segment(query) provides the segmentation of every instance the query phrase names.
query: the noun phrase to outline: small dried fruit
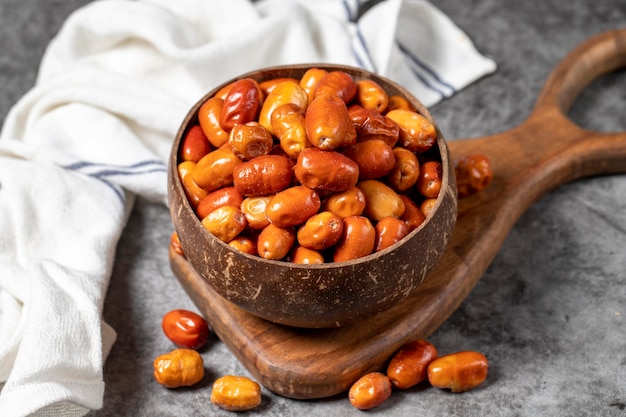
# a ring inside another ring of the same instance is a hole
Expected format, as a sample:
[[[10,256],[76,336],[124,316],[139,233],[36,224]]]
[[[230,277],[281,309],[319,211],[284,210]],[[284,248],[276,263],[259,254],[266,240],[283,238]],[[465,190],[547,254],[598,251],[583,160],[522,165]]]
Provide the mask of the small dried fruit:
[[[406,223],[409,228],[409,232],[410,232],[419,227],[426,219],[426,215],[421,208],[416,205],[413,200],[405,195],[400,194],[399,197],[404,202],[405,208],[404,212],[400,218]]]
[[[409,233],[409,226],[402,220],[395,217],[385,217],[375,224],[376,235],[375,252],[381,251],[403,239]]]
[[[349,116],[353,123],[359,141],[364,141],[374,139],[379,139],[385,141],[389,146],[394,147],[399,139],[399,134],[400,130],[397,124],[389,118],[376,111],[365,108],[359,105],[353,104],[348,109]]]
[[[235,124],[244,124],[251,121],[255,121],[260,110],[262,101],[262,93],[258,84],[254,79],[248,78],[244,78],[234,82],[230,88],[223,102],[222,110],[220,114],[219,124],[224,130],[229,132],[233,128]]]
[[[277,108],[272,113],[271,118],[271,122],[274,133],[279,139],[280,145],[285,154],[291,158],[297,158],[300,152],[304,149],[312,145],[308,139],[306,132],[304,110],[292,103],[288,103]]]
[[[359,175],[359,170],[358,165],[354,161],[338,152],[332,151],[325,151],[315,148],[306,148],[299,155],[294,169],[294,173],[296,177],[301,184],[313,189],[336,192],[339,191],[344,191],[356,185]]]
[[[357,101],[365,108],[377,111],[377,112],[382,113],[386,110],[389,102],[389,97],[383,88],[376,82],[370,79],[362,79],[357,82]]]
[[[461,392],[473,389],[485,381],[488,373],[488,360],[483,354],[473,351],[463,351],[439,357],[431,362],[428,367],[428,379],[431,385],[441,388],[445,388],[449,389],[453,392]]]
[[[489,160],[485,155],[469,155],[459,160],[455,166],[455,173],[457,182],[458,194],[460,198],[474,194],[484,189],[491,183],[493,176]]]
[[[226,243],[230,242],[233,239],[246,228],[247,222],[246,217],[238,207],[232,206],[221,206],[202,219],[201,223],[205,228],[219,239]]]
[[[400,135],[399,144],[410,151],[418,153],[423,153],[432,147],[436,141],[437,137],[437,133],[434,125],[422,115],[414,111],[404,110],[392,110],[385,115],[393,120],[400,128]]]
[[[187,198],[194,208],[208,195],[207,191],[196,184],[192,177],[192,172],[194,171],[197,164],[192,161],[185,161],[177,165],[177,171]]]
[[[241,235],[238,235],[227,244],[241,252],[246,253],[250,255],[258,255],[256,244],[254,240],[249,237]]]
[[[428,366],[438,355],[437,350],[433,344],[425,340],[420,339],[406,343],[399,350],[392,358],[387,369],[387,373],[394,387],[405,389],[409,388],[427,379],[428,377]]]
[[[212,148],[201,128],[199,125],[194,125],[189,130],[184,137],[181,144],[181,150],[180,157],[182,161],[190,161],[197,162],[205,155],[210,152]]]
[[[343,228],[343,222],[341,217],[329,211],[324,211],[308,218],[303,226],[298,229],[297,234],[297,239],[299,244],[304,247],[320,251],[328,248],[336,244],[342,236]]]
[[[168,388],[175,388],[194,385],[199,382],[204,378],[204,369],[203,360],[197,350],[180,348],[158,357],[153,361],[154,373],[154,377],[158,383]]]
[[[398,109],[413,111],[416,111],[407,99],[399,95],[389,95],[389,100],[387,108],[387,112]]]
[[[325,211],[329,211],[337,215],[341,218],[344,218],[350,216],[358,216],[362,214],[366,206],[365,196],[359,188],[355,186],[341,192],[334,193],[328,197],[323,201],[321,209]]]
[[[363,213],[369,218],[375,221],[379,221],[386,217],[395,217],[399,218],[403,215],[405,208],[404,202],[395,191],[381,181],[372,179],[359,182],[357,186],[363,193],[365,197],[366,205]]]
[[[298,107],[303,111],[307,108],[308,102],[308,97],[306,92],[297,82],[291,81],[286,81],[277,85],[265,99],[262,106],[259,116],[259,123],[271,133],[276,135],[271,122],[271,118],[274,111],[280,106],[291,103]]]
[[[196,208],[196,212],[199,218],[202,219],[219,207],[228,205],[237,207],[241,205],[243,198],[239,192],[232,186],[231,186],[221,188],[206,195],[206,197],[202,199]]]
[[[279,77],[281,78],[276,78],[264,80],[258,83],[263,93],[263,97],[267,97],[278,85],[284,82],[294,82],[299,84],[299,80],[294,78],[288,77]]]
[[[223,146],[204,156],[196,165],[192,173],[192,178],[197,185],[209,192],[216,190],[221,187],[231,185],[233,181],[233,169],[242,162],[232,151],[229,146]]]
[[[170,239],[170,246],[175,253],[179,255],[184,257],[185,256],[177,232],[173,232]]]
[[[325,261],[323,255],[318,251],[300,246],[296,246],[292,251],[290,255],[290,261],[297,264],[323,264]]]
[[[435,198],[428,198],[424,200],[423,201],[420,206],[420,209],[424,215],[424,216],[428,216],[434,209],[435,203],[436,205],[437,199]]]
[[[429,161],[421,165],[420,172],[416,184],[418,190],[425,198],[436,198],[440,191],[442,185],[443,175],[443,171],[441,163],[437,161]]]
[[[271,195],[264,195],[262,196],[251,196],[244,199],[240,207],[246,218],[249,227],[254,230],[261,230],[267,226],[270,222],[269,218],[267,217],[266,210],[272,197]]]
[[[287,157],[280,155],[274,155],[270,154],[257,157],[236,166],[233,171],[233,183],[236,189],[244,196],[251,196],[266,195],[278,192],[285,189],[291,184],[292,174],[291,165]]]
[[[388,183],[393,190],[400,192],[408,190],[414,186],[418,178],[420,170],[419,161],[414,153],[404,148],[397,147],[393,149],[395,157],[395,162],[394,166],[386,177]]]
[[[211,97],[199,108],[198,116],[199,124],[208,141],[216,148],[218,148],[227,143],[230,134],[222,128],[219,122],[220,115],[223,107],[223,99],[218,97]]]
[[[244,376],[235,376],[227,375],[217,379],[213,385],[211,395],[211,402],[222,409],[230,411],[244,411],[251,410],[259,406],[262,400],[260,385],[256,382]]]
[[[385,141],[377,139],[373,139],[357,143],[345,149],[342,153],[357,163],[359,170],[359,179],[377,179],[385,176],[394,168],[396,161],[396,157],[393,149]]]
[[[292,227],[279,227],[271,223],[259,233],[257,244],[257,248],[259,256],[266,259],[280,260],[287,256],[294,246],[296,239],[296,233]]]
[[[180,309],[170,311],[163,316],[162,323],[162,329],[164,333],[177,347],[197,350],[206,344],[209,334],[209,329],[206,320],[201,316],[191,311]]]
[[[315,98],[308,106],[305,113],[305,126],[308,138],[312,145],[322,150],[330,151],[344,145],[346,138],[352,125],[345,103],[337,95],[323,95]]]
[[[319,196],[314,190],[308,187],[299,185],[288,188],[274,195],[269,202],[266,209],[266,214],[272,224],[281,227],[286,227],[301,225],[318,212],[321,204]]]
[[[325,77],[328,72],[326,70],[318,68],[310,68],[305,72],[301,78],[299,83],[302,88],[307,92],[308,98],[308,103],[312,102],[315,96],[315,92],[318,85],[321,79]]]
[[[273,146],[273,138],[270,132],[257,122],[249,122],[245,124],[236,124],[231,130],[228,143],[233,153],[240,159],[245,161],[260,156],[269,154]]]
[[[349,391],[349,402],[356,408],[362,410],[367,410],[378,406],[388,399],[391,395],[392,391],[392,385],[389,378],[385,375],[379,372],[372,372],[363,376],[352,385]]]
[[[319,82],[315,90],[315,98],[325,95],[333,95],[338,97],[346,104],[352,101],[357,92],[357,86],[352,76],[345,72],[341,71],[329,71]]]
[[[375,230],[369,219],[363,216],[350,216],[343,219],[344,226],[341,239],[334,247],[333,260],[336,262],[346,261],[369,255],[373,252],[375,243]]]

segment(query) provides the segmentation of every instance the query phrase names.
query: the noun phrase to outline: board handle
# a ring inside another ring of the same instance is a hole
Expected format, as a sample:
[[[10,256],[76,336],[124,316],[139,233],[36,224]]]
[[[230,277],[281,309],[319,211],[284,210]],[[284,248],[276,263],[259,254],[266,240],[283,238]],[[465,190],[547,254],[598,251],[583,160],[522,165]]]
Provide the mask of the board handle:
[[[572,104],[582,91],[595,80],[606,74],[626,66],[626,28],[602,33],[590,38],[576,48],[554,68],[546,82],[536,102],[535,112],[542,112],[555,107],[566,117]]]
[[[558,167],[556,181],[549,186],[553,188],[562,183],[585,177],[626,172],[626,132],[599,132],[582,128],[570,119],[568,113],[573,103],[584,89],[594,81],[606,74],[626,67],[626,28],[601,33],[582,43],[563,59],[552,71],[539,95],[532,112],[521,128],[537,132],[540,126],[546,132],[541,136],[545,146],[548,141],[554,143],[553,147],[545,147],[553,150],[556,156],[552,162]],[[623,109],[615,114],[625,113]]]
[[[529,116],[519,125],[507,131],[479,138],[462,139],[447,141],[454,160],[473,154],[483,154],[491,161],[493,180],[489,187],[474,195],[459,200],[459,231],[451,244],[467,264],[477,266],[476,271],[483,271],[491,262],[512,226],[525,211],[545,194],[563,184],[581,178],[601,175],[626,173],[626,132],[611,133],[588,130],[576,124],[568,117],[568,111],[580,93],[592,82],[603,75],[626,66],[626,29],[605,32],[590,38],[571,51],[553,70],[547,79]],[[477,218],[473,222],[461,221],[465,217]],[[625,114],[623,108],[615,114]]]

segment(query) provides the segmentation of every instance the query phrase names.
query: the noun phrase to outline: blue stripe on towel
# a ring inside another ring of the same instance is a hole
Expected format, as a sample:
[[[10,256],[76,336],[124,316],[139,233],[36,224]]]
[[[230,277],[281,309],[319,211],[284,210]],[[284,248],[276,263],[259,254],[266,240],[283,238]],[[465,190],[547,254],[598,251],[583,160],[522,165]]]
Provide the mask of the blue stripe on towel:
[[[106,179],[106,177],[116,176],[143,175],[159,172],[166,173],[167,169],[166,165],[162,162],[157,160],[145,160],[133,164],[127,165],[103,164],[86,161],[79,161],[63,167],[63,168],[89,176],[100,181],[112,189],[116,194],[123,205],[126,201],[122,188],[118,185]]]
[[[410,62],[414,73],[419,80],[428,88],[436,92],[442,96],[442,98],[449,97],[457,92],[453,86],[441,78],[439,74],[426,64],[400,43],[398,43],[398,47],[404,55]]]
[[[362,67],[369,70],[373,72],[377,72],[376,66],[371,56],[368,48],[364,38],[357,24],[356,27],[356,39],[353,41],[359,46],[360,46],[364,56],[367,60],[367,64],[361,59],[357,56],[357,59]],[[354,53],[357,54],[357,52],[355,49]]]
[[[125,195],[122,189],[122,187],[105,179],[98,176],[87,173],[83,173],[79,171],[70,168],[70,170],[77,172],[92,178],[100,182],[108,187],[113,191],[120,201],[122,205],[125,205],[126,201]]]
[[[135,171],[131,172],[114,169],[108,169],[102,170],[92,174],[99,177],[112,176],[120,176],[137,175],[141,175],[153,173],[158,172],[167,172],[167,169],[164,167],[156,167],[151,169],[140,171]]]
[[[342,3],[344,7],[346,10],[347,18],[348,16],[348,21],[355,22],[356,20],[358,10],[354,11],[356,12],[354,14],[347,0],[343,0]],[[358,6],[358,1],[357,3],[357,8]]]
[[[126,202],[126,199],[124,193],[122,189],[119,185],[112,183],[111,182],[101,178],[92,176],[92,178],[94,178],[100,181],[106,185],[113,190],[122,204],[123,206]]]
[[[354,32],[352,38],[351,50],[358,66],[373,72],[376,72],[376,67],[368,49],[367,44],[358,25],[359,9],[361,5],[359,0],[353,1],[354,5],[352,8],[348,0],[343,0],[342,3],[346,11],[348,21],[354,23]]]
[[[125,176],[132,175],[143,175],[158,172],[167,172],[167,167],[163,162],[156,160],[147,160],[128,165],[119,165],[94,163],[87,161],[79,161],[63,167],[69,170],[83,173],[83,174],[95,177]]]
[[[434,86],[430,83],[418,72],[413,70],[413,73],[422,84],[423,85],[432,91],[440,95],[441,99],[445,98],[446,96],[443,92]]]
[[[82,170],[83,168],[98,167],[104,167],[113,169],[124,170],[133,170],[136,168],[140,168],[145,166],[154,165],[163,167],[165,170],[165,165],[162,161],[156,160],[145,160],[129,165],[124,165],[106,164],[96,163],[85,161],[79,161],[64,167],[64,168],[72,170]]]

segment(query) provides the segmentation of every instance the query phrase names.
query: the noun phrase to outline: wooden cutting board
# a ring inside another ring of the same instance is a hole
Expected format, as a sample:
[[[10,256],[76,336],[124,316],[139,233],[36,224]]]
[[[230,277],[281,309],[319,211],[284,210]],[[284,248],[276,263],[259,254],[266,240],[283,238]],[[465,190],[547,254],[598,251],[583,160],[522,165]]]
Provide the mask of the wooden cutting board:
[[[510,131],[477,139],[448,141],[452,156],[456,158],[477,153],[486,155],[491,160],[494,179],[490,186],[478,194],[460,200],[457,224],[447,250],[426,280],[409,298],[382,314],[349,327],[311,330],[287,327],[269,322],[249,314],[219,296],[202,280],[185,259],[170,250],[170,259],[173,272],[214,331],[259,382],[275,393],[291,398],[306,399],[327,397],[346,391],[354,381],[367,372],[380,369],[392,354],[407,341],[427,337],[437,329],[463,301],[491,263],[514,223],[541,196],[565,182],[584,177],[626,172],[626,133],[601,133],[585,130],[572,123],[566,116],[568,109],[581,90],[601,75],[626,66],[626,30],[616,30],[597,35],[575,49],[556,67],[548,79],[532,112],[526,121]]]

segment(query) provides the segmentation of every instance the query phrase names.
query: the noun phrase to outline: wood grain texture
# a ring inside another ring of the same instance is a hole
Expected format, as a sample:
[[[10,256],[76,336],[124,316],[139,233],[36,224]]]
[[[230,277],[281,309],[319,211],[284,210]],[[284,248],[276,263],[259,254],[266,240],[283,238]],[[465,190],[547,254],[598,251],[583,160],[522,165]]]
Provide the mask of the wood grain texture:
[[[480,193],[459,201],[458,219],[450,242],[443,256],[422,285],[405,300],[382,314],[349,327],[335,329],[305,330],[273,324],[246,313],[215,294],[195,272],[183,258],[170,251],[170,259],[173,271],[193,301],[205,315],[215,332],[261,384],[280,395],[302,399],[327,397],[345,391],[359,377],[368,371],[380,369],[391,355],[404,343],[413,339],[427,337],[441,325],[466,297],[492,261],[509,231],[520,215],[544,194],[564,183],[582,177],[626,172],[626,133],[597,133],[580,128],[567,119],[567,112],[574,99],[591,81],[608,72],[626,66],[626,29],[604,33],[592,38],[577,48],[556,67],[548,79],[532,113],[521,125],[509,131],[483,138],[452,141],[449,145],[453,158],[480,152],[490,158],[495,178],[488,188]]]

